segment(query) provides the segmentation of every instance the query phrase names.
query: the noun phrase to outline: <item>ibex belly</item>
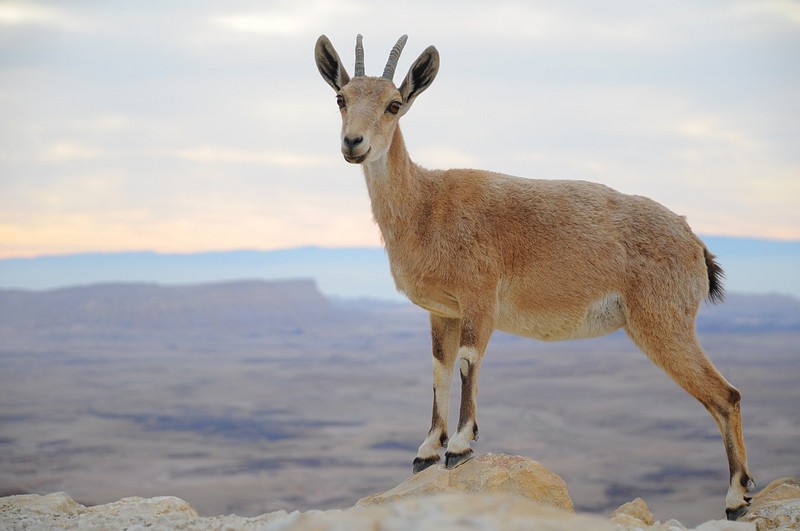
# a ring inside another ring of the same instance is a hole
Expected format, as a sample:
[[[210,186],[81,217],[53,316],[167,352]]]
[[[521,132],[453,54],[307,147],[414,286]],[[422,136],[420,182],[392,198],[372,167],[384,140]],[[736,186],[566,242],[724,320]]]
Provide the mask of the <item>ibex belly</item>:
[[[596,300],[581,311],[572,312],[543,309],[523,309],[511,304],[500,303],[499,314],[496,328],[514,334],[541,340],[552,341],[596,337],[606,335],[618,329],[626,323],[621,298],[618,294],[614,293]]]
[[[554,341],[595,337],[606,335],[618,329],[625,324],[625,319],[621,297],[615,292],[596,300],[584,308],[576,311],[562,311],[544,308],[522,308],[507,301],[500,300],[495,328],[513,334],[548,341]],[[417,305],[440,317],[461,318],[461,312],[458,300],[453,296],[440,291],[426,296],[418,295],[411,300]]]

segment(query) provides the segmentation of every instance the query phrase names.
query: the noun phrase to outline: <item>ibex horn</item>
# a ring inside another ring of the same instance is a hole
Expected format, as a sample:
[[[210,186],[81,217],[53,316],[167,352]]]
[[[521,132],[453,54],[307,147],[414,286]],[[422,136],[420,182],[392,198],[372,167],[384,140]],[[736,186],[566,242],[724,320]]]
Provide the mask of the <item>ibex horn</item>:
[[[364,59],[364,51],[362,41],[362,35],[358,33],[356,40],[356,45],[355,52],[356,56],[355,63],[355,69],[354,76],[365,76]]]
[[[387,79],[392,80],[400,55],[408,37],[407,35],[402,35],[398,40],[392,49],[382,77]]]

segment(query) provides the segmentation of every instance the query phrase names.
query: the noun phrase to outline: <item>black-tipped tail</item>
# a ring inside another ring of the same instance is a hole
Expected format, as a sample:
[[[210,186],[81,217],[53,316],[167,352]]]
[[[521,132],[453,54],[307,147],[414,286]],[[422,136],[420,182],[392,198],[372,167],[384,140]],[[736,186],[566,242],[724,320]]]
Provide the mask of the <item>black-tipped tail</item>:
[[[704,257],[707,268],[709,284],[709,289],[708,298],[711,303],[719,303],[725,300],[725,292],[721,282],[724,277],[724,272],[720,265],[715,261],[715,256],[708,251],[708,249],[704,249]]]

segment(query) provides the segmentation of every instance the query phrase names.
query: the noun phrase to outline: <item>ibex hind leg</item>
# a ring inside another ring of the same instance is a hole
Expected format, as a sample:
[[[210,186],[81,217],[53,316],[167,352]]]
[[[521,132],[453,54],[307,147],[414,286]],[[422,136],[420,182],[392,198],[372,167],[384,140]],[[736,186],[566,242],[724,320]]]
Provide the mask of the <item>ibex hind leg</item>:
[[[685,390],[705,406],[717,423],[726,449],[730,475],[729,489],[726,498],[726,516],[733,521],[746,513],[750,502],[748,490],[755,486],[748,470],[740,412],[740,393],[716,369],[706,355],[697,341],[693,319],[683,318],[678,322],[669,322],[667,316],[686,312],[649,312],[638,315],[634,312],[629,315],[626,331],[643,352]],[[660,318],[642,316],[656,315]]]

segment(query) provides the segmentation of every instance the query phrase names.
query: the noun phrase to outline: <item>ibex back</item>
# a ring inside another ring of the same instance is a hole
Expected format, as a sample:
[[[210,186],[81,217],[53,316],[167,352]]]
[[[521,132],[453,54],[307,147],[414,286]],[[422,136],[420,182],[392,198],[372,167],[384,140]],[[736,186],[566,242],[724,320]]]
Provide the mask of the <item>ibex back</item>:
[[[346,161],[363,166],[374,217],[382,233],[396,287],[430,313],[433,359],[433,423],[412,464],[416,473],[440,461],[439,448],[446,447],[445,466],[452,469],[472,457],[471,440],[477,440],[476,403],[481,362],[491,334],[496,329],[543,340],[561,340],[605,335],[622,327],[647,356],[708,409],[720,428],[729,463],[730,480],[726,503],[727,517],[734,520],[746,512],[752,480],[748,471],[739,410],[740,394],[714,367],[698,344],[694,322],[702,299],[721,300],[721,268],[682,218],[648,198],[622,194],[602,185],[579,181],[532,180],[472,169],[426,170],[409,158],[398,123],[420,93],[429,87],[438,72],[439,54],[433,46],[427,48],[413,64],[398,89],[391,79],[406,36],[396,43],[382,77],[365,77],[361,35],[357,37],[355,77],[350,78],[330,41],[323,34],[315,45],[316,64],[324,79],[335,91],[342,118],[341,149]],[[458,427],[450,439],[447,425],[451,379],[458,359],[462,388]]]

